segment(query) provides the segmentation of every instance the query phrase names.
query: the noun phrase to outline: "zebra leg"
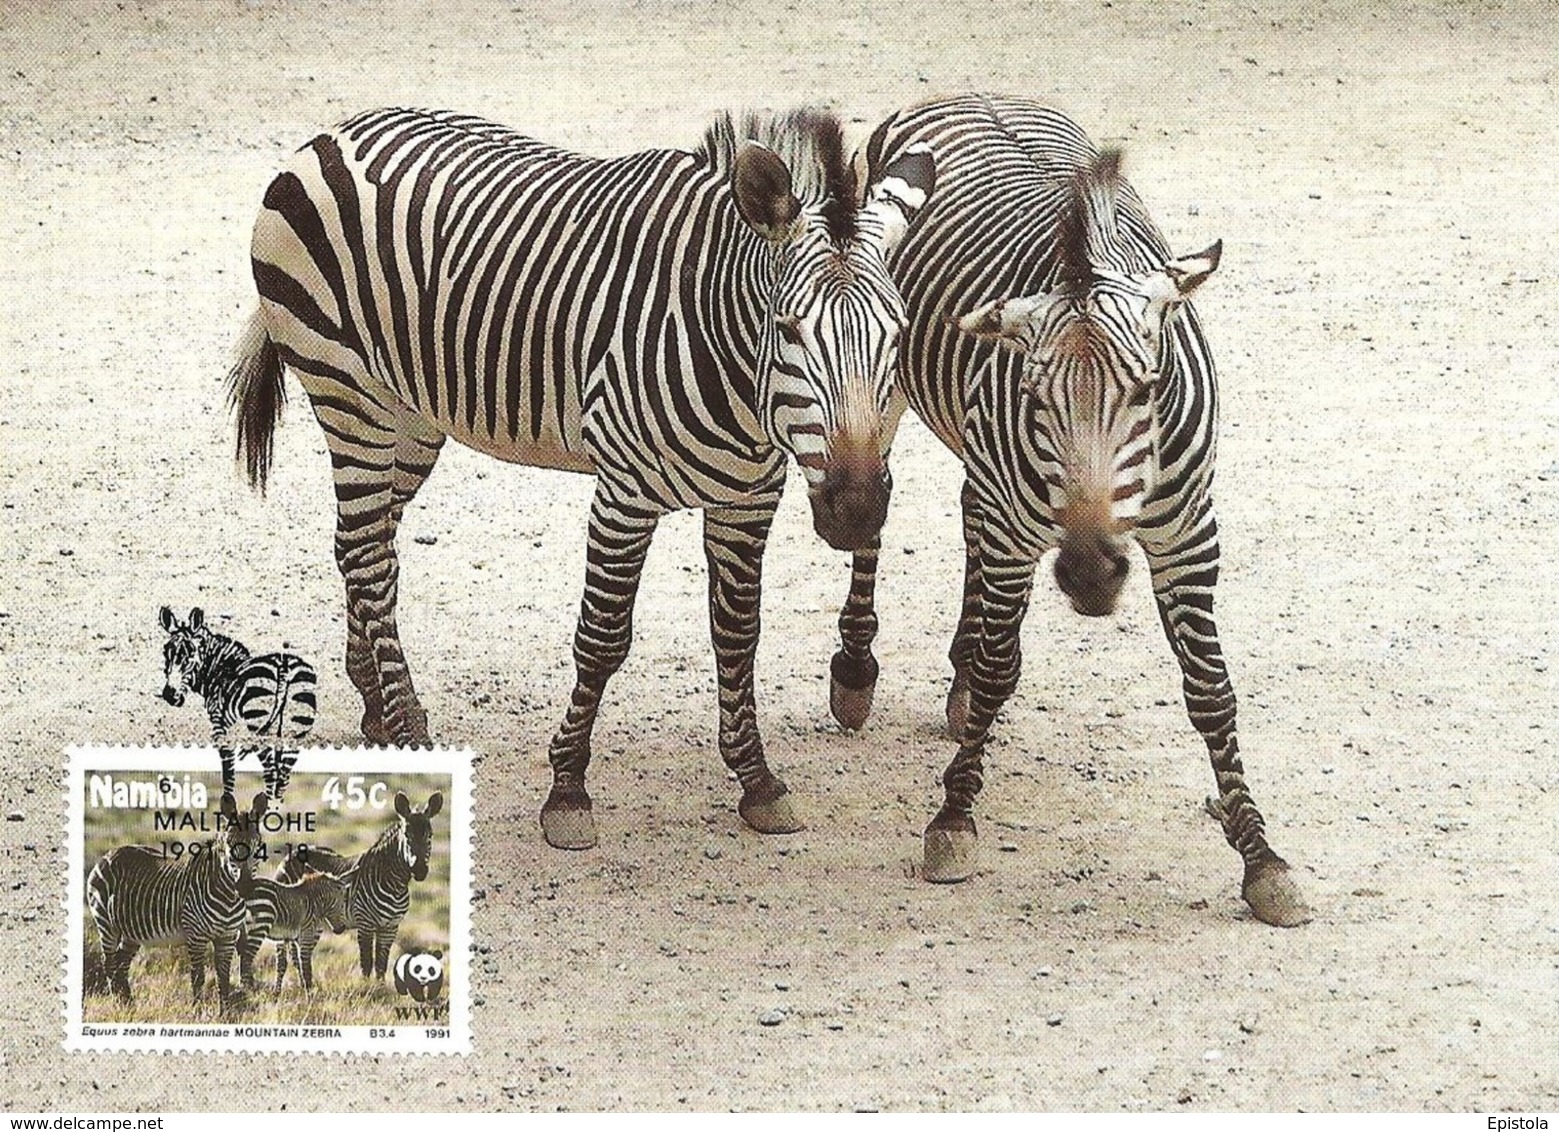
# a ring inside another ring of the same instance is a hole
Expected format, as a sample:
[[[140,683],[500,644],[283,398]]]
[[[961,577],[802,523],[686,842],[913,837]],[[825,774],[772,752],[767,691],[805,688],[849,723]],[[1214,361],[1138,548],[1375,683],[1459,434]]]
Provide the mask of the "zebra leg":
[[[880,538],[853,554],[851,587],[839,619],[841,646],[831,660],[830,709],[836,720],[848,730],[859,730],[870,715],[880,667],[872,652],[872,644],[878,632],[879,622],[874,607],[874,599],[880,548]]]
[[[990,543],[982,539],[979,567],[980,599],[979,637],[973,648],[968,669],[968,709],[957,753],[943,774],[944,805],[925,829],[923,875],[926,880],[939,883],[959,882],[974,874],[977,860],[977,834],[972,805],[983,784],[983,753],[991,723],[1016,686],[1021,668],[1020,628],[1027,609],[1036,562],[992,551]]]
[[[388,971],[390,951],[393,943],[398,933],[398,925],[393,927],[377,929],[374,933],[374,953],[375,970],[374,977],[376,981],[382,981]]]
[[[219,753],[223,790],[223,796],[229,798],[234,797],[235,779],[235,765],[237,757],[237,753],[228,743],[226,739],[221,739],[219,743]]]
[[[1223,657],[1213,616],[1213,596],[1219,570],[1219,549],[1216,521],[1210,510],[1196,529],[1169,546],[1145,545],[1161,624],[1182,670],[1184,699],[1190,720],[1206,742],[1219,796],[1209,807],[1221,822],[1226,839],[1245,861],[1242,894],[1257,918],[1271,925],[1290,927],[1309,921],[1312,914],[1285,861],[1270,848],[1265,838],[1264,821],[1246,785],[1236,732],[1236,700]]]
[[[139,949],[139,944],[133,941],[125,940],[119,942],[111,949],[106,943],[103,948],[103,962],[111,989],[124,1004],[128,1006],[133,1002],[129,978],[129,970],[133,959]]]
[[[236,936],[221,935],[213,939],[214,963],[218,988],[219,1002],[219,1009],[222,1014],[230,1013],[236,1004],[237,996],[231,980],[232,966],[237,940]]]
[[[360,927],[357,931],[361,975],[365,978],[372,978],[374,966],[374,938],[372,928]]]
[[[716,662],[720,717],[718,738],[722,759],[735,774],[743,790],[737,810],[748,825],[762,833],[792,833],[804,828],[795,813],[785,785],[768,768],[757,723],[754,671],[760,632],[762,559],[779,496],[775,494],[742,509],[712,509],[705,511],[704,542],[710,576],[709,597],[711,632]]]
[[[278,804],[282,802],[299,754],[298,750],[277,747],[269,749],[269,761],[265,768],[264,779],[267,791],[274,804]]]
[[[549,756],[554,781],[539,818],[546,842],[556,848],[582,850],[596,845],[597,837],[585,777],[591,756],[590,739],[604,689],[627,656],[631,642],[633,605],[645,560],[660,514],[637,503],[624,503],[598,483],[589,520],[585,585],[573,648],[577,678],[565,719],[550,745]]]
[[[954,677],[946,702],[947,733],[950,739],[961,740],[967,724],[969,708],[969,672],[981,629],[981,584],[980,551],[981,523],[976,496],[972,485],[966,480],[961,493],[961,506],[963,533],[966,551],[966,564],[961,611],[958,626],[948,655],[954,670]]]
[[[201,1002],[204,995],[205,973],[205,954],[211,940],[186,935],[186,949],[189,962],[189,973],[192,991],[192,1001],[197,1004]]]
[[[335,418],[322,418],[333,463],[338,519],[335,544],[337,563],[346,586],[348,619],[347,664],[349,676],[364,698],[363,734],[370,742],[429,746],[425,712],[418,701],[399,638],[396,617],[399,564],[394,542],[399,516],[433,467],[444,437],[410,414],[361,402],[352,437],[337,435]]]
[[[313,989],[312,956],[318,937],[314,939],[300,939],[291,944],[296,950],[296,963],[304,990],[306,994],[311,993]]]
[[[279,939],[276,943],[276,950],[274,995],[279,997],[282,991],[288,964],[289,941]]]
[[[256,987],[254,965],[258,952],[263,941],[262,937],[250,932],[245,928],[240,931],[237,948],[239,961],[240,981],[244,989],[252,992]]]

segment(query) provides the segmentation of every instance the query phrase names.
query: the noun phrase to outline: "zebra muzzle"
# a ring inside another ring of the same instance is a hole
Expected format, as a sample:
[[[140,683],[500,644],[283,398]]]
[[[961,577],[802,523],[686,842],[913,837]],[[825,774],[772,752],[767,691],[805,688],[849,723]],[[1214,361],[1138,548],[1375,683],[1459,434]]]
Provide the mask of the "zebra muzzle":
[[[182,706],[185,698],[183,692],[170,685],[166,685],[161,693],[161,698],[171,705],[177,707]]]
[[[826,472],[821,483],[810,495],[815,532],[835,550],[855,551],[872,544],[879,536],[886,517],[891,491],[891,478],[885,469],[858,471],[846,468]]]
[[[1070,601],[1075,611],[1086,616],[1107,616],[1115,611],[1124,581],[1129,571],[1129,559],[1121,548],[1105,536],[1090,533],[1066,537],[1063,541],[1054,564],[1054,575],[1058,586]]]

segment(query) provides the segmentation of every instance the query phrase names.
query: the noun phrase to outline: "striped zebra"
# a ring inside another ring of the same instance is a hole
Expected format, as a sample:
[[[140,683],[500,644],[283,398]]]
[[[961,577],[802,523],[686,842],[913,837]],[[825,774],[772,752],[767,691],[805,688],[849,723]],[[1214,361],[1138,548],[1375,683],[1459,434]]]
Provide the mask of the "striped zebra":
[[[206,627],[202,609],[193,608],[187,621],[181,624],[168,606],[160,609],[160,623],[169,636],[164,644],[165,682],[161,697],[175,707],[182,706],[188,691],[201,696],[212,726],[213,741],[220,753],[224,796],[233,796],[235,762],[254,750],[262,764],[266,790],[276,802],[283,801],[299,746],[313,728],[316,709],[316,673],[312,666],[297,656],[284,652],[253,656],[241,643]],[[255,747],[233,748],[247,736],[271,742]]]
[[[982,785],[982,756],[993,719],[1016,685],[1020,667],[1020,630],[1040,556],[1057,547],[1054,578],[1077,612],[1095,617],[1112,613],[1129,567],[1129,541],[1142,545],[1164,631],[1181,668],[1187,712],[1208,746],[1219,795],[1212,807],[1245,865],[1243,895],[1258,918],[1288,927],[1310,914],[1285,862],[1268,846],[1262,818],[1246,785],[1235,731],[1235,701],[1211,612],[1219,553],[1210,489],[1214,466],[1217,396],[1212,360],[1189,298],[1218,266],[1221,243],[1191,256],[1175,257],[1120,171],[1119,151],[1101,151],[1063,114],[1026,100],[969,95],[945,99],[895,114],[878,127],[865,148],[868,168],[891,167],[903,153],[929,145],[939,173],[937,197],[916,219],[890,262],[910,317],[901,355],[900,388],[927,425],[965,464],[961,497],[967,560],[962,611],[950,654],[955,675],[945,714],[959,750],[944,774],[945,802],[926,830],[924,876],[933,881],[961,881],[973,872],[976,843],[973,802]],[[856,555],[854,580],[840,619],[842,645],[833,662],[833,699],[840,722],[857,727],[866,718],[877,668],[871,652],[876,555],[872,548]]]
[[[605,687],[628,653],[637,583],[660,515],[675,509],[702,508],[719,692],[719,750],[741,786],[740,815],[757,830],[786,833],[801,828],[784,786],[768,769],[758,728],[753,680],[762,557],[790,455],[805,474],[816,533],[837,549],[861,548],[877,540],[891,488],[886,456],[901,411],[892,395],[903,306],[884,262],[932,188],[935,168],[926,153],[909,148],[862,192],[835,116],[815,111],[715,121],[697,151],[657,150],[606,160],[572,154],[475,117],[394,108],[364,113],[308,142],[267,188],[250,249],[260,302],[229,378],[240,458],[253,485],[264,488],[287,366],[308,392],[332,458],[338,517],[335,551],[348,596],[347,672],[364,699],[363,732],[370,741],[426,746],[429,734],[398,637],[396,533],[405,508],[431,471],[446,437],[508,462],[596,475],[583,597],[574,644],[577,683],[549,753],[554,782],[540,817],[549,844],[582,850],[597,841],[585,779],[592,731]]]
[[[345,879],[348,925],[357,931],[362,976],[382,981],[388,968],[389,953],[409,906],[409,882],[426,880],[432,851],[432,819],[442,810],[443,798],[439,791],[432,794],[423,808],[413,808],[404,792],[396,792],[394,803],[396,818],[369,849],[355,857],[346,857],[327,847],[309,845],[293,848],[278,870],[278,881],[294,882],[310,871],[326,872]]]
[[[223,795],[214,839],[193,845],[184,856],[172,860],[157,849],[145,846],[123,846],[113,849],[95,864],[86,883],[86,901],[98,934],[102,967],[112,990],[127,1004],[132,1001],[129,973],[131,962],[143,944],[183,940],[187,951],[193,1002],[201,1002],[205,978],[205,957],[208,946],[213,953],[221,1012],[227,1014],[237,1003],[231,980],[231,964],[247,912],[243,893],[253,878],[253,862],[263,851],[261,822],[268,809],[268,795],[259,793],[249,811],[241,815],[231,794]]]
[[[242,983],[247,991],[255,988],[254,961],[263,942],[268,939],[276,943],[276,970],[274,992],[280,994],[291,954],[305,992],[313,988],[312,955],[325,929],[341,934],[351,926],[346,902],[350,878],[311,870],[291,883],[254,877],[245,896],[246,918],[238,945]]]

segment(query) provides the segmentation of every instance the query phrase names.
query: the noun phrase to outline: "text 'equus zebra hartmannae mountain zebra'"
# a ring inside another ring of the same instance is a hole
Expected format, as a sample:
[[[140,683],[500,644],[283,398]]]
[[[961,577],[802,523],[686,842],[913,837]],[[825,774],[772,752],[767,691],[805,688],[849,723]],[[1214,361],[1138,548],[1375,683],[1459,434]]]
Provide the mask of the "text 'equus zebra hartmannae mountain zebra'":
[[[160,609],[160,623],[169,636],[164,644],[165,682],[161,698],[176,707],[183,705],[187,691],[201,696],[212,726],[213,742],[219,748],[224,795],[232,796],[236,760],[254,750],[262,764],[265,787],[275,801],[283,800],[299,746],[312,730],[316,715],[316,674],[311,664],[285,651],[256,656],[238,641],[207,628],[201,608],[192,609],[187,621],[181,624],[168,606]],[[248,746],[245,735],[261,742],[259,746]]]
[[[276,944],[275,994],[281,992],[291,952],[304,991],[313,990],[312,955],[325,929],[341,934],[350,927],[347,899],[350,871],[346,877],[324,872],[307,872],[293,882],[254,877],[245,895],[246,917],[239,943],[241,980],[246,990],[254,989],[254,960],[267,938]]]
[[[1267,845],[1263,819],[1246,786],[1236,738],[1235,701],[1211,611],[1220,553],[1210,491],[1214,467],[1217,394],[1212,360],[1188,297],[1218,267],[1221,243],[1193,256],[1175,257],[1120,171],[1118,151],[1101,151],[1061,113],[1026,100],[972,95],[937,101],[897,113],[876,129],[866,148],[868,168],[892,168],[904,153],[930,147],[938,170],[937,198],[917,216],[890,261],[910,315],[901,355],[900,388],[923,420],[965,466],[962,506],[967,559],[963,609],[950,654],[955,676],[947,704],[948,728],[960,747],[944,776],[945,803],[926,830],[924,874],[930,880],[959,881],[973,873],[976,845],[973,802],[982,785],[982,757],[991,723],[1019,679],[1021,626],[1040,556],[1056,547],[1055,580],[1079,613],[1097,616],[1113,612],[1127,571],[1129,540],[1143,546],[1164,631],[1182,670],[1186,707],[1209,749],[1220,798],[1213,807],[1245,865],[1243,895],[1260,920],[1289,927],[1309,919],[1309,910],[1284,861]],[[857,553],[852,591],[840,618],[842,646],[833,664],[835,714],[850,727],[864,721],[876,675],[872,598],[877,556]]]
[[[791,455],[806,477],[816,533],[841,550],[876,544],[891,490],[886,457],[901,409],[892,392],[903,306],[884,261],[934,186],[934,163],[909,146],[862,193],[836,116],[812,111],[714,122],[698,151],[660,150],[603,160],[565,152],[492,123],[451,113],[395,109],[367,112],[312,140],[270,184],[252,237],[252,267],[261,302],[230,377],[240,453],[252,483],[264,486],[287,366],[300,378],[327,437],[338,507],[336,555],[348,592],[347,672],[364,699],[363,734],[372,741],[425,746],[429,735],[398,637],[396,534],[404,510],[430,472],[447,436],[504,461],[595,474],[584,593],[574,645],[577,679],[565,719],[549,749],[554,781],[541,815],[549,843],[583,849],[597,840],[586,783],[591,734],[606,684],[627,655],[639,576],[659,517],[672,509],[702,508],[720,705],[719,750],[741,785],[741,817],[766,833],[801,828],[782,782],[768,770],[758,729],[753,682],[762,556]]]
[[[433,849],[432,819],[442,810],[443,795],[435,791],[422,808],[413,808],[404,792],[397,792],[394,799],[396,820],[385,829],[374,845],[356,857],[346,857],[325,846],[305,845],[294,848],[277,871],[279,881],[294,882],[311,870],[334,874],[345,880],[348,924],[357,931],[362,976],[382,980],[388,967],[389,953],[410,904],[409,885],[412,880],[426,881]]]
[[[221,1011],[226,1014],[235,1004],[230,967],[247,912],[243,894],[253,877],[253,864],[262,847],[262,821],[268,809],[268,795],[259,793],[247,813],[239,813],[232,794],[223,794],[214,839],[192,845],[182,857],[172,858],[149,846],[122,846],[107,853],[93,868],[86,883],[86,901],[98,934],[103,970],[113,991],[127,1004],[132,1000],[129,965],[143,944],[183,940],[187,951],[193,1002],[199,1002],[203,992],[206,949],[212,948]]]

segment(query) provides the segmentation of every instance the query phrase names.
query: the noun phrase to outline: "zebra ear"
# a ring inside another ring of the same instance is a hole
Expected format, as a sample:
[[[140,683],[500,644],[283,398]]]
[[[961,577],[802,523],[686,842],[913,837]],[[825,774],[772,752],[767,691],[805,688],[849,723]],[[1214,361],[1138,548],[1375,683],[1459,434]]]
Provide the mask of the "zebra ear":
[[[1050,303],[1049,296],[1042,295],[993,300],[967,314],[951,320],[952,324],[958,331],[981,339],[994,341],[1011,349],[1022,351],[1026,349],[1032,337],[1032,317]]]
[[[1216,270],[1221,259],[1222,244],[1220,239],[1203,251],[1171,261],[1164,266],[1163,271],[1173,285],[1179,299],[1187,299]]]
[[[425,817],[431,818],[438,814],[442,809],[443,799],[441,792],[435,792],[429,798],[424,810]]]
[[[397,792],[394,799],[394,806],[396,814],[404,819],[410,816],[411,810],[409,800],[404,792]]]
[[[238,814],[237,806],[234,796],[230,793],[224,792],[221,800],[220,807],[223,815],[230,819],[236,819]]]
[[[203,609],[196,607],[191,610],[188,621],[188,626],[193,630],[198,630],[202,628],[204,623],[204,618]]]
[[[883,227],[881,254],[888,256],[900,243],[910,223],[927,202],[935,186],[936,174],[935,160],[929,147],[918,143],[893,161],[878,180],[869,187],[863,212],[877,216]]]
[[[263,816],[267,811],[269,807],[269,796],[266,792],[261,791],[254,797],[251,810],[252,816],[257,819]]]
[[[784,160],[772,150],[754,141],[749,141],[736,153],[733,190],[739,214],[752,229],[772,243],[783,243],[793,238],[802,207],[792,191],[792,175]]]
[[[162,606],[159,613],[159,617],[160,623],[163,629],[171,633],[177,625],[177,620],[171,608],[167,606]]]

